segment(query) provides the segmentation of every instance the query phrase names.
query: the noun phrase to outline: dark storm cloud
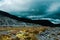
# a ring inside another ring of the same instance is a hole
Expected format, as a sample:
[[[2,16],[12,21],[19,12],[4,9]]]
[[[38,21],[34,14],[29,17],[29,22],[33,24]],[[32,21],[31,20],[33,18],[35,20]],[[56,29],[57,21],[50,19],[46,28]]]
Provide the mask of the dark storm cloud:
[[[32,19],[38,19],[45,18],[43,19],[50,18],[47,20],[52,19],[54,19],[55,21],[53,22],[57,22],[56,21],[55,19],[58,19],[59,22],[60,18],[60,0],[17,0],[19,1],[15,0],[4,0],[2,1],[0,0],[0,10],[2,10],[8,12],[13,15],[15,15],[19,17],[24,17]]]

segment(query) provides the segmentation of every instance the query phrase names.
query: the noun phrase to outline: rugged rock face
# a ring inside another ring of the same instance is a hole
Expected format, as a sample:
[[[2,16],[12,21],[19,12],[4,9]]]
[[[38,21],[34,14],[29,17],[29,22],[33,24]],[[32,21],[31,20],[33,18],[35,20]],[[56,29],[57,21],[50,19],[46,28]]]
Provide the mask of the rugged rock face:
[[[4,26],[9,25],[25,25],[24,22],[22,22],[12,19],[11,18],[0,15],[0,25],[6,25]]]
[[[36,24],[28,23],[16,20],[13,19],[2,15],[0,15],[0,26],[32,26],[36,25],[39,26]]]

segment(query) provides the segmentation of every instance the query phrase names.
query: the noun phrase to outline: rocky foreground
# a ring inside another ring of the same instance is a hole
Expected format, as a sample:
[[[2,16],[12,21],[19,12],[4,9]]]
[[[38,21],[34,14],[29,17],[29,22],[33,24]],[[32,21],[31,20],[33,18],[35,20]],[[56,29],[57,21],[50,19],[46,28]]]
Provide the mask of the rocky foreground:
[[[60,27],[19,27],[21,28],[15,27],[17,28],[0,28],[0,40],[60,40]]]

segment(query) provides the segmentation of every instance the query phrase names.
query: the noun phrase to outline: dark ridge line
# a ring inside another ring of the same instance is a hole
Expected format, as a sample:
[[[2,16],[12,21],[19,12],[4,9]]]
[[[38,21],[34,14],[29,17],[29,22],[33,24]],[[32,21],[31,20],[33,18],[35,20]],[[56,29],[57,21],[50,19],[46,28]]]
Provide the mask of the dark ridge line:
[[[12,15],[6,12],[2,11],[0,11],[0,15],[2,15],[13,19],[24,22],[28,23],[32,23],[37,24],[44,26],[56,27],[59,27],[60,25],[60,24],[54,24],[52,23],[48,20],[33,20],[25,18],[21,18],[14,15]]]

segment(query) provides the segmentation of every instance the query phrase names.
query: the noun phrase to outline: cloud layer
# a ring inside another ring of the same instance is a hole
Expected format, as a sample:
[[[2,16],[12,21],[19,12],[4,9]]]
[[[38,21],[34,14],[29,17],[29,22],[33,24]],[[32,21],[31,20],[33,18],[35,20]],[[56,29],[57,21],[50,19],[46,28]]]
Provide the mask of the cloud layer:
[[[2,10],[8,12],[13,15],[15,15],[19,17],[24,17],[32,19],[38,19],[45,18],[54,19],[53,23],[60,23],[59,20],[60,20],[60,0],[48,0],[50,1],[46,0],[1,0],[0,3],[0,10]],[[58,21],[56,20],[57,18],[58,20]],[[52,20],[51,19],[51,21],[52,21]]]

